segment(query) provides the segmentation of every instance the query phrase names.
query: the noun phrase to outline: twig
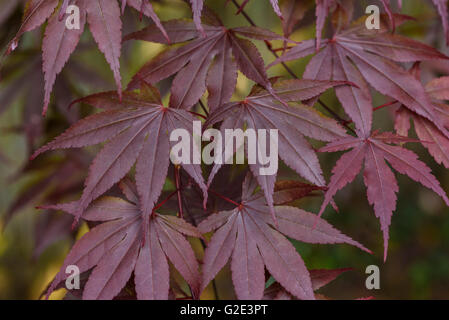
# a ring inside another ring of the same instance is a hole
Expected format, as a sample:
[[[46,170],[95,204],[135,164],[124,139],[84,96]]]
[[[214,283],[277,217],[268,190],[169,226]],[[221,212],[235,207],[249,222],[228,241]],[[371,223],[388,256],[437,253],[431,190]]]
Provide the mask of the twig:
[[[203,111],[206,115],[207,118],[209,115],[209,113],[206,108],[204,104],[200,98],[199,103]]]
[[[188,112],[191,113],[193,115],[199,116],[200,117],[206,120],[207,118],[207,117],[199,113],[191,111]]]

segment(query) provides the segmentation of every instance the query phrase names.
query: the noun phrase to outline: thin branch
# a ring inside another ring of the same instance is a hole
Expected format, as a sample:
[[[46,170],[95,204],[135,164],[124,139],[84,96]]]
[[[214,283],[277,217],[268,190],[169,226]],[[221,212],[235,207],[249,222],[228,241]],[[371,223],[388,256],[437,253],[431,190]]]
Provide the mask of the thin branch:
[[[209,113],[206,108],[204,104],[200,98],[199,103],[203,111],[208,118],[209,114]]]

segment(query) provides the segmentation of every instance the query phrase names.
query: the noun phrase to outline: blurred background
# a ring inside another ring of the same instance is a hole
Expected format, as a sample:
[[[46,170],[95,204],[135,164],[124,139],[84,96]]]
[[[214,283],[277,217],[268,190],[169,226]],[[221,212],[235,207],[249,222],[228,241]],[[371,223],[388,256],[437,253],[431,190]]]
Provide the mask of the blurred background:
[[[95,92],[115,89],[112,74],[103,56],[98,50],[87,27],[80,44],[57,80],[48,114],[44,119],[41,115],[43,96],[43,78],[41,68],[41,47],[43,27],[24,35],[17,50],[10,56],[1,60],[0,105],[0,299],[38,299],[61,265],[73,242],[89,229],[84,225],[72,232],[70,228],[72,219],[59,213],[35,209],[39,205],[72,200],[79,197],[89,164],[98,147],[80,150],[50,152],[29,163],[29,155],[40,146],[62,132],[78,119],[94,111],[87,106],[67,108],[73,100]],[[340,230],[371,249],[375,254],[370,255],[350,246],[307,245],[297,242],[293,242],[309,269],[353,268],[319,291],[331,298],[350,299],[371,296],[377,299],[449,299],[449,210],[436,195],[406,177],[396,174],[400,188],[397,207],[391,223],[388,259],[383,263],[382,236],[378,222],[366,198],[366,191],[361,177],[337,194],[336,200],[340,213],[328,209],[323,216]],[[448,54],[440,19],[431,0],[404,0],[401,13],[413,16],[417,20],[404,23],[397,32],[427,43]],[[163,49],[163,45],[135,41],[123,44],[121,70],[124,86],[139,68]],[[1,54],[20,26],[25,1],[0,0],[0,42]],[[282,26],[267,0],[250,0],[245,10],[258,26],[282,33]],[[162,21],[191,16],[191,10],[182,0],[161,0],[151,2]],[[227,27],[249,25],[242,15],[235,15],[236,7],[225,0],[208,0],[207,4],[222,18]],[[445,190],[449,193],[449,171],[435,163],[424,148],[410,144],[410,148],[419,154],[420,159],[427,163]],[[290,38],[297,41],[314,38],[314,10],[308,10]],[[153,23],[147,18],[139,19],[139,13],[127,7],[123,17],[124,35]],[[365,268],[372,264],[379,266],[381,273],[381,289],[369,291],[365,287]],[[449,63],[423,63],[423,83],[435,77],[449,74]],[[375,113],[374,127],[392,131],[394,108],[383,108]],[[228,266],[218,275],[217,284],[221,298],[234,298]],[[297,205],[312,212],[318,211],[323,197],[310,197],[299,201]],[[321,154],[320,159],[327,178],[339,154]],[[240,74],[235,99],[248,93],[253,83]],[[333,92],[327,92],[322,99],[337,112],[345,117]],[[297,75],[301,75],[309,58],[287,63]],[[262,41],[257,44],[267,64],[275,60]],[[355,17],[359,17],[366,6],[375,3],[382,7],[379,1],[358,1]],[[289,76],[281,65],[269,69],[270,76]],[[280,179],[298,179],[297,175],[286,168],[281,168]],[[374,93],[375,107],[389,101],[384,97]],[[169,87],[169,80],[160,84],[162,90]],[[63,298],[64,292],[60,291],[52,298]]]

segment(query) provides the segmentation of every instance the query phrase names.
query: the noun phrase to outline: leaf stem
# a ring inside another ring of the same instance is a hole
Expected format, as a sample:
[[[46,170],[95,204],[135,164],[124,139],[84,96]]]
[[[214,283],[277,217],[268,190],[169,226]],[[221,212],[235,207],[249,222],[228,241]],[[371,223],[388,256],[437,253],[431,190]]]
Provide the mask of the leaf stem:
[[[242,205],[225,196],[220,194],[220,193],[214,191],[210,189],[208,191],[216,195],[226,201],[235,205],[239,207],[240,206]]]
[[[207,118],[207,117],[199,113],[191,111],[188,112],[194,115],[198,116],[206,120]]]
[[[209,115],[209,113],[206,108],[204,104],[200,98],[199,103],[199,104],[201,107],[207,118]]]
[[[373,111],[376,111],[385,107],[387,107],[395,104],[399,101],[396,100],[391,101],[389,102],[374,108],[373,107]]]
[[[152,211],[154,215],[155,211],[161,207],[171,198],[179,191],[177,190],[174,191],[166,198],[154,207]]]

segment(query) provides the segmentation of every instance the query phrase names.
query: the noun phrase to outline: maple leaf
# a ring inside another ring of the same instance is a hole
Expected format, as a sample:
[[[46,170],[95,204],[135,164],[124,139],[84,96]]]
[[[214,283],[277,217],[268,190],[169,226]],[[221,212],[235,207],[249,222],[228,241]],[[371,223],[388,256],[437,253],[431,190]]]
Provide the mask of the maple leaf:
[[[410,119],[412,119],[414,124],[414,129],[421,143],[430,153],[437,163],[442,164],[449,169],[449,139],[444,135],[440,131],[433,123],[415,113],[408,110],[401,106],[396,110],[395,123],[395,129],[397,133],[404,136],[408,136],[410,128]],[[433,104],[438,115],[446,127],[449,127],[449,106],[438,100],[449,100],[449,77],[440,77],[432,80],[425,85],[426,92],[433,100]],[[417,80],[421,81],[419,66],[417,63],[411,68],[410,73],[415,76]]]
[[[115,197],[105,196],[93,202],[85,212],[82,219],[103,222],[92,229],[77,241],[67,256],[60,271],[56,276],[47,292],[47,298],[62,280],[67,279],[66,267],[70,265],[76,265],[81,273],[93,269],[83,290],[83,299],[99,299],[104,300],[114,298],[126,284],[134,271],[135,288],[138,299],[151,299],[164,300],[168,299],[169,287],[169,268],[167,259],[171,261],[189,285],[193,298],[198,297],[200,281],[198,274],[198,264],[191,246],[184,236],[202,237],[195,227],[174,216],[167,216],[154,213],[149,217],[140,208],[139,203],[134,203]],[[78,202],[73,202],[59,205],[46,206],[50,209],[63,210],[73,215],[77,212]],[[148,226],[148,236],[146,240],[143,234]],[[133,194],[131,199],[137,199],[139,195]],[[145,219],[151,220],[146,224]]]
[[[9,44],[5,54],[9,54],[17,48],[19,40],[23,34],[38,27],[48,20],[48,24],[46,28],[42,46],[43,66],[43,71],[45,75],[45,92],[43,108],[43,114],[46,113],[50,100],[50,96],[56,77],[61,71],[78,44],[86,22],[89,24],[90,30],[100,50],[104,55],[113,72],[119,96],[121,93],[121,85],[120,64],[119,60],[121,52],[122,32],[122,23],[120,17],[120,9],[116,0],[64,0],[59,14],[57,8],[60,0],[28,0],[22,24],[13,40]],[[62,18],[68,5],[77,5],[80,10],[80,29],[67,29],[66,20]],[[162,34],[166,35],[150,4],[140,0],[127,0],[128,5],[138,9],[142,9],[143,13],[151,17],[160,28]]]
[[[226,129],[270,129],[278,130],[278,141],[279,155],[286,164],[307,180],[317,186],[325,186],[325,181],[323,177],[319,162],[314,150],[307,141],[304,136],[324,141],[332,141],[346,136],[345,130],[333,119],[327,118],[312,108],[300,103],[292,103],[286,107],[273,98],[271,94],[256,85],[251,94],[242,101],[232,102],[225,104],[219,109],[214,110],[207,119],[205,126],[210,126],[222,121],[220,129],[223,136]],[[319,95],[329,88],[346,84],[345,82],[341,82],[306,80],[287,80],[274,83],[273,88],[276,95],[285,101],[291,101],[306,100]],[[260,164],[250,164],[250,169],[256,177],[265,195],[267,202],[272,210],[273,200],[272,196],[276,179],[276,174],[270,175],[259,175]],[[208,186],[222,164],[215,164],[208,178]],[[223,151],[223,163],[226,163],[227,154]],[[230,141],[226,144],[234,142]]]
[[[335,9],[332,17],[332,21],[338,18],[345,18],[346,25],[351,20],[354,5],[352,0],[315,0],[316,31],[315,36],[316,40],[315,45],[317,52],[321,46],[322,36],[323,30],[329,13],[334,6]],[[282,21],[284,34],[287,38],[295,29],[295,27],[305,14],[312,6],[312,0],[301,1],[295,0],[283,0],[281,3],[281,11],[284,18]],[[340,25],[336,30],[340,29]]]
[[[447,0],[432,0],[434,4],[437,8],[438,12],[441,17],[441,19],[443,26],[444,31],[446,38],[446,44],[449,45],[449,24],[448,20],[449,20],[448,8],[448,4]]]
[[[158,17],[153,8],[150,1],[140,0],[122,0],[122,15],[124,11],[127,4],[128,5],[133,8],[140,11],[142,16],[142,14],[144,14],[152,19],[155,24],[158,28],[161,33],[169,40],[166,32],[160,21],[159,17]]]
[[[335,7],[339,13],[345,12],[346,20],[351,19],[353,8],[353,4],[351,0],[315,0],[316,31],[315,38],[315,48],[317,52],[321,47],[322,35],[325,24],[331,8]],[[283,21],[284,34],[291,34],[294,27],[304,15],[306,10],[310,8],[310,4],[306,1],[288,0],[284,0],[281,6],[285,8],[284,10],[289,17]],[[385,8],[389,15],[390,19],[394,22],[388,1],[384,0],[381,0]]]
[[[203,0],[190,0],[191,5],[193,13],[193,19],[196,26],[199,31],[204,35],[204,30],[201,21],[201,15],[203,8]]]
[[[229,29],[225,28],[213,12],[205,7],[203,20],[208,23],[203,25],[205,37],[201,37],[192,22],[185,20],[173,20],[162,23],[173,44],[193,40],[182,47],[169,48],[144,65],[133,78],[127,88],[132,89],[137,87],[142,79],[149,83],[155,83],[177,73],[173,81],[170,101],[174,108],[189,109],[196,104],[207,88],[209,95],[208,105],[212,111],[230,100],[236,85],[238,69],[248,78],[263,86],[274,95],[271,84],[266,74],[264,62],[258,50],[250,41],[237,36],[238,35],[259,40],[285,40],[282,36],[265,29],[254,27],[240,27]],[[156,33],[153,25],[142,30],[126,36],[125,40],[135,39],[160,43],[167,43],[165,39]]]
[[[393,143],[404,143],[404,137],[388,134],[387,135],[374,132],[369,137],[351,137],[332,142],[318,151],[325,152],[334,152],[352,149],[340,157],[332,171],[332,175],[319,214],[321,215],[337,191],[353,181],[360,171],[364,162],[364,182],[367,188],[367,197],[370,204],[374,206],[375,215],[379,219],[384,240],[384,260],[386,260],[388,247],[389,229],[393,212],[396,208],[396,194],[399,190],[397,181],[393,172],[387,164],[387,162],[397,171],[408,176],[438,194],[449,206],[449,199],[437,180],[431,173],[431,169],[424,163],[420,161],[415,153],[399,146],[389,145]]]
[[[342,268],[338,269],[317,269],[309,270],[313,290],[315,291],[325,286],[333,281],[343,273],[352,269],[350,268]],[[279,283],[274,283],[264,290],[264,300],[291,300],[295,299],[292,295],[287,292]],[[318,300],[323,300],[325,297],[319,294],[315,293],[315,298]]]
[[[233,210],[219,212],[210,216],[197,227],[203,234],[216,230],[209,243],[205,252],[203,267],[203,278],[201,287],[202,291],[227,262],[231,258],[232,279],[238,299],[262,299],[265,281],[264,264],[275,279],[291,294],[301,299],[314,299],[313,287],[309,272],[300,256],[285,236],[307,243],[343,243],[350,244],[368,252],[370,251],[357,242],[339,232],[324,220],[319,218],[315,215],[294,207],[280,206],[275,208],[278,219],[278,229],[273,228],[268,206],[264,199],[253,194],[258,183],[249,172],[242,186],[242,202]]]
[[[32,257],[37,260],[45,251],[49,247],[59,242],[68,240],[71,246],[75,241],[78,230],[79,229],[71,230],[71,226],[73,218],[67,215],[46,211],[36,217],[36,220],[33,231],[34,235],[33,238],[34,242],[33,253]]]
[[[312,0],[305,1],[287,0],[280,0],[280,8],[282,15],[285,18],[281,21],[282,23],[284,36],[289,37],[294,31],[295,27],[298,23],[304,16],[306,12],[309,8]]]
[[[180,175],[183,205],[184,209],[184,219],[194,225],[198,225],[205,217],[218,212],[232,209],[236,206],[227,200],[240,203],[242,193],[241,186],[246,176],[247,170],[244,166],[233,166],[229,165],[224,167],[218,171],[209,187],[209,193],[208,202],[205,210],[203,204],[202,194],[192,179],[183,170]],[[289,204],[308,196],[320,196],[326,188],[316,186],[299,181],[285,180],[280,180],[275,182],[273,197],[273,201],[274,205],[284,205]],[[164,206],[166,209],[175,211],[179,210],[179,204],[176,198],[171,198]],[[264,197],[263,193],[257,193],[258,197]],[[226,199],[221,197],[221,195],[226,194]],[[229,188],[230,184],[234,187]],[[167,190],[166,195],[170,193]]]
[[[282,0],[279,8],[277,1],[272,1],[273,7],[277,15],[281,18],[283,26],[284,34],[287,38],[292,33],[296,24],[303,18],[305,13],[311,6],[311,1],[286,0]],[[315,0],[316,32],[316,41],[315,45],[317,51],[321,46],[322,35],[326,20],[332,7],[343,8],[344,11],[349,11],[352,15],[353,7],[353,3],[349,0]],[[381,0],[387,12],[392,15],[391,11],[389,7],[389,2],[385,0]],[[350,19],[350,16],[346,17]]]
[[[188,111],[163,106],[157,89],[142,82],[141,91],[124,91],[121,101],[116,92],[103,92],[86,97],[80,100],[105,111],[90,116],[78,122],[52,141],[35,152],[32,159],[45,151],[64,148],[72,148],[93,145],[109,140],[102,150],[98,153],[89,169],[89,173],[86,179],[84,191],[78,204],[78,209],[75,215],[77,220],[92,200],[96,199],[124,177],[136,162],[136,183],[143,214],[148,216],[152,212],[155,202],[159,196],[165,181],[170,161],[170,149],[174,144],[169,138],[171,132],[175,129],[183,128],[191,133],[194,119]],[[200,165],[194,164],[182,164],[182,166],[201,188],[206,202],[207,198],[207,188],[203,179]],[[194,150],[200,147],[193,144]]]
[[[359,136],[368,137],[371,131],[372,111],[372,100],[368,83],[375,89],[385,95],[389,96],[402,103],[405,107],[433,122],[445,136],[449,135],[421,83],[395,62],[410,62],[433,59],[447,59],[447,57],[433,48],[424,44],[399,35],[390,34],[384,23],[380,30],[366,30],[365,25],[358,25],[339,31],[330,39],[323,41],[319,51],[310,61],[303,75],[305,79],[351,81],[358,86],[343,86],[335,89],[336,94],[345,111],[355,123],[356,130]],[[304,57],[314,53],[315,40],[307,40],[302,42],[275,61],[271,65]]]
[[[317,49],[318,51],[321,46],[322,31],[324,27],[325,22],[331,6],[335,3],[335,0],[316,0],[316,9],[315,14],[317,19],[316,22],[316,51]]]

